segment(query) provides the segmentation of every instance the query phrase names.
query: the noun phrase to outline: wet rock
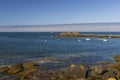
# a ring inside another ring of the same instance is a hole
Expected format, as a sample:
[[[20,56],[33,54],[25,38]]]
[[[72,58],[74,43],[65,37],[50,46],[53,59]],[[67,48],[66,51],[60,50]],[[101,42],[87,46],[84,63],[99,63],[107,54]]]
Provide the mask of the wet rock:
[[[115,55],[114,58],[116,62],[120,62],[120,55]]]

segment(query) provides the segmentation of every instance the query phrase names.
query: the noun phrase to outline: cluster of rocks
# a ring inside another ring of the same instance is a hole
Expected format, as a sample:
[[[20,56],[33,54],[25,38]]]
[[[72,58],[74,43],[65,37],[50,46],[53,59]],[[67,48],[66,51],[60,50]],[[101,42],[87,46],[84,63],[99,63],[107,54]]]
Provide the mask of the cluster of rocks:
[[[106,34],[83,34],[76,32],[62,32],[57,36],[64,37],[92,37],[105,38],[120,38],[120,35],[116,35]]]
[[[1,75],[0,80],[2,80],[3,77],[3,80],[18,80],[23,80],[27,78],[32,77],[33,73],[39,69],[39,65],[37,63],[33,62],[24,62],[26,63],[17,64],[10,66],[1,67],[0,70]],[[4,75],[5,76],[9,75],[7,76],[11,75],[13,75],[11,76],[15,75],[15,77],[13,77],[10,79],[11,78],[7,79],[6,78],[4,79]]]
[[[19,64],[14,65],[9,67],[8,66],[0,68],[0,73],[3,75],[14,75],[17,77],[11,79],[9,78],[8,80],[120,80],[120,55],[116,55],[115,57],[114,55],[115,62],[101,62],[94,65],[78,64],[72,64],[69,66],[61,69],[55,70],[42,70],[41,66],[40,66],[35,62],[27,62]],[[6,80],[8,79],[4,79]],[[46,59],[45,60],[46,62]]]

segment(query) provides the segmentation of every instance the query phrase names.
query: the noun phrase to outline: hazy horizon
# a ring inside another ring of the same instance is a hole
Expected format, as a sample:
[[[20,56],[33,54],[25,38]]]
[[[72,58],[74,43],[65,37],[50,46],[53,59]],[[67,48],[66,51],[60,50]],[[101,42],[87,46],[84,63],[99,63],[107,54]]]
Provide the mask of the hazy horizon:
[[[80,23],[78,24],[60,24],[56,25],[58,24],[50,25],[22,25],[24,26],[20,25],[22,26],[19,25],[17,26],[18,25],[14,26],[16,25],[12,26],[0,26],[0,32],[61,32],[68,31],[83,32],[119,32],[120,30],[120,23]]]

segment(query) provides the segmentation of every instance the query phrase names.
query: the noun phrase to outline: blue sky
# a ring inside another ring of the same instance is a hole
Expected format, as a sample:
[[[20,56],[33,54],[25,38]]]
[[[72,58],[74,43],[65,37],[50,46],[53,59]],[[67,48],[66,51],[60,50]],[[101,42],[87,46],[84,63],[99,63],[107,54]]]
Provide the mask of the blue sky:
[[[108,25],[90,25],[88,26],[84,25],[80,25],[75,27],[75,25],[59,26],[40,26],[38,27],[34,26],[30,27],[30,26],[25,27],[21,26],[22,25],[42,25],[61,24],[66,24],[85,23],[103,23],[120,22],[120,0],[0,0],[0,32],[26,32],[32,31],[36,32],[43,31],[120,31],[120,27],[119,29],[120,24],[114,25],[116,24]],[[15,25],[20,25],[20,26],[19,27]]]
[[[94,23],[99,22],[97,23],[106,22],[120,22],[120,0],[0,0],[0,25],[41,25],[58,24],[63,24],[80,23]]]

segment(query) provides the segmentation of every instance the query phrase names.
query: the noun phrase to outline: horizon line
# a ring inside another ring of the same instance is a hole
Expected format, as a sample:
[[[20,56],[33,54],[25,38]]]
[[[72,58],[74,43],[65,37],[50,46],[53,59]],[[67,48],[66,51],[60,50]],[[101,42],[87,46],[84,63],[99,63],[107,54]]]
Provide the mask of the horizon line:
[[[24,25],[0,25],[0,27],[3,26],[56,26],[69,25],[81,25],[94,24],[120,24],[120,22],[89,22],[87,23],[71,23],[59,24],[46,24],[42,25],[38,24],[34,25],[26,25],[28,24]]]

